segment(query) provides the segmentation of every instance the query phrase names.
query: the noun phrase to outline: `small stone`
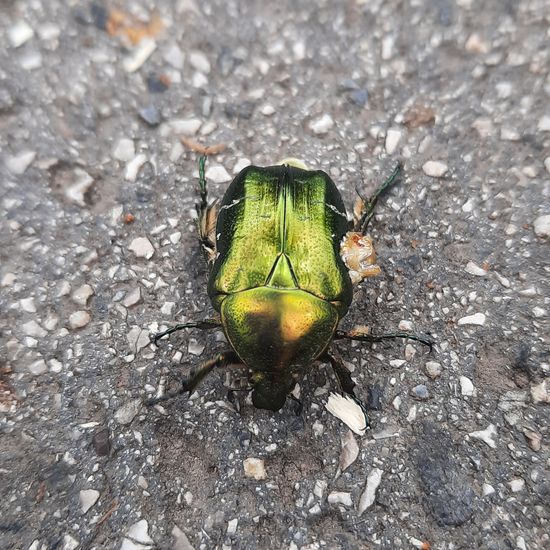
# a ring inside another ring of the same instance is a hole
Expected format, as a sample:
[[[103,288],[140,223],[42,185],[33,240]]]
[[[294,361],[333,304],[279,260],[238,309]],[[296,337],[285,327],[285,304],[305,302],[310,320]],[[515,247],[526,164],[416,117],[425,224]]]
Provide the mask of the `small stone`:
[[[363,89],[354,90],[350,92],[349,97],[350,101],[354,104],[360,107],[363,107],[368,103],[369,93],[367,89],[363,88]]]
[[[156,48],[156,43],[153,39],[146,37],[141,40],[128,57],[123,60],[123,67],[125,71],[131,73],[137,71],[153,53]]]
[[[441,374],[442,370],[441,363],[431,361],[426,363],[425,367],[426,371],[426,373],[431,379],[435,379],[439,377]]]
[[[71,296],[72,300],[77,304],[85,307],[89,299],[94,293],[94,291],[90,285],[84,284],[74,291]]]
[[[75,538],[71,535],[66,533],[63,538],[63,545],[60,550],[76,550],[80,546],[80,542]]]
[[[0,287],[5,287],[12,286],[15,281],[17,280],[17,276],[13,273],[7,272],[2,278],[0,282]]]
[[[550,173],[550,156],[547,156],[544,161],[544,165],[546,169],[547,172]]]
[[[535,219],[533,226],[534,231],[536,235],[540,238],[545,238],[550,237],[550,214],[546,215],[542,215]]]
[[[533,451],[538,452],[541,447],[542,436],[536,432],[532,430],[524,428],[523,431],[525,437],[527,441],[528,445]]]
[[[43,359],[38,359],[29,365],[28,369],[31,374],[38,375],[42,374],[48,371],[48,367]]]
[[[199,51],[192,51],[189,55],[189,61],[192,67],[197,70],[205,74],[210,73],[211,67],[210,63],[208,59],[205,54]]]
[[[171,121],[170,121],[169,125],[173,133],[179,135],[190,136],[194,136],[199,130],[203,122],[199,119],[176,119]]]
[[[397,129],[389,129],[386,134],[385,145],[386,152],[390,155],[394,153],[400,140],[402,136],[401,130]]]
[[[521,478],[515,478],[508,483],[512,492],[518,492],[523,490],[525,486],[525,480]]]
[[[110,434],[108,428],[100,428],[93,434],[92,441],[92,445],[94,449],[98,456],[105,456],[109,455],[111,446],[110,443]]]
[[[135,182],[141,168],[147,161],[147,156],[142,153],[135,156],[132,160],[127,163],[125,171],[125,179],[131,182]]]
[[[265,116],[271,116],[276,112],[274,107],[272,105],[266,104],[260,110],[261,114],[262,114]]]
[[[169,64],[176,69],[181,70],[184,65],[185,56],[181,49],[175,44],[173,44],[167,48],[163,56],[165,61]]]
[[[413,329],[413,324],[411,321],[405,320],[401,320],[398,325],[398,329],[404,331],[412,331]]]
[[[244,472],[246,477],[252,478],[258,481],[266,479],[267,476],[263,459],[255,458],[248,458],[243,461]]]
[[[171,315],[175,307],[175,302],[165,302],[161,308],[161,313],[164,315]]]
[[[439,161],[427,161],[422,168],[425,174],[431,177],[437,178],[441,178],[446,174],[448,170],[448,166],[444,163]]]
[[[194,549],[185,533],[175,524],[171,532],[171,533],[175,540],[171,550],[194,550]]]
[[[245,158],[240,158],[236,163],[233,168],[233,174],[237,174],[242,170],[247,167],[251,165],[251,161],[249,159]]]
[[[127,334],[127,339],[129,346],[132,353],[138,353],[142,349],[147,346],[150,342],[149,335],[148,331],[137,326],[133,326]]]
[[[47,335],[47,331],[42,328],[36,321],[32,320],[21,326],[24,334],[28,336],[39,338],[43,338]]]
[[[227,535],[233,535],[237,532],[238,522],[238,518],[234,518],[228,522],[227,531]]]
[[[405,351],[404,356],[405,354],[405,359],[407,362],[411,362],[414,358],[416,354],[416,348],[411,344],[407,344],[405,347]]]
[[[137,304],[141,301],[141,289],[140,287],[136,287],[136,288],[126,295],[122,302],[123,305],[128,308],[133,306]]]
[[[137,542],[146,545],[150,544],[154,544],[154,542],[151,538],[148,533],[148,522],[144,519],[142,519],[132,525],[127,532],[127,536]]]
[[[422,384],[415,386],[411,391],[411,395],[417,399],[421,400],[425,400],[429,399],[430,395],[428,390],[426,386]]]
[[[188,348],[188,352],[193,355],[198,356],[200,356],[203,352],[205,348],[205,344],[203,344],[199,343],[196,339],[191,338],[190,340],[189,338]]]
[[[41,68],[43,61],[41,53],[37,51],[32,51],[25,54],[20,58],[19,62],[22,69],[29,71],[35,70]]]
[[[153,255],[155,251],[154,247],[149,240],[145,237],[138,237],[133,240],[130,244],[128,248],[134,253],[137,258],[143,258],[150,259]]]
[[[79,494],[79,500],[81,508],[82,513],[86,513],[98,500],[100,496],[99,491],[92,489],[86,490],[81,490]]]
[[[83,327],[87,325],[90,321],[91,317],[89,313],[85,311],[78,311],[71,314],[69,318],[69,325],[71,329],[78,329]]]
[[[351,493],[345,492],[336,492],[336,491],[329,494],[327,499],[330,504],[340,504],[347,507],[353,507],[352,497],[351,499]]]
[[[27,22],[23,20],[20,20],[11,27],[8,32],[8,38],[10,43],[13,48],[17,48],[21,46],[33,37],[34,33],[33,29],[29,26]]]
[[[464,376],[460,376],[461,395],[465,396],[473,396],[475,393],[475,388],[472,382],[468,377]]]
[[[206,179],[211,181],[215,183],[223,183],[228,182],[232,180],[232,178],[227,171],[222,165],[211,165],[206,172]]]
[[[64,193],[66,198],[70,201],[82,207],[86,207],[85,199],[86,195],[94,183],[94,179],[86,172],[80,168],[76,168],[73,172],[73,183],[67,186]]]
[[[458,326],[467,325],[473,325],[482,326],[485,324],[486,318],[485,314],[481,313],[477,313],[472,315],[463,317],[458,320]]]
[[[493,486],[487,483],[483,483],[482,490],[482,492],[483,496],[487,496],[495,493],[495,490]]]
[[[469,261],[466,266],[465,271],[471,275],[483,277],[487,275],[487,271],[473,262]]]
[[[155,106],[151,104],[139,110],[139,115],[141,119],[145,121],[148,125],[153,127],[159,125],[161,121],[161,116],[159,111]]]
[[[369,474],[368,473],[365,489],[362,494],[359,502],[357,511],[359,516],[370,507],[375,502],[376,492],[380,484],[383,472],[383,471],[377,468],[373,468]]]
[[[135,417],[139,412],[142,405],[142,400],[138,398],[130,401],[126,403],[117,409],[114,414],[114,417],[117,422],[122,425],[127,425],[131,423]]]
[[[550,115],[546,115],[542,116],[538,123],[537,127],[538,131],[549,132],[550,132]]]
[[[11,173],[15,175],[19,175],[23,174],[32,163],[36,156],[36,151],[24,151],[14,156],[10,157],[6,160],[6,166]]]
[[[121,138],[117,143],[113,151],[113,158],[122,162],[127,162],[133,159],[135,155],[135,149],[134,140],[126,138]]]
[[[21,309],[26,312],[31,313],[36,313],[36,307],[34,303],[34,299],[31,297],[23,299],[20,300]]]
[[[465,50],[472,53],[481,54],[485,54],[489,52],[490,48],[488,43],[480,38],[480,36],[476,33],[472,33],[474,34],[470,35],[465,44]]]
[[[536,306],[532,309],[533,315],[536,318],[541,318],[546,317],[546,311],[545,309],[538,306]]]
[[[491,424],[484,430],[472,432],[469,435],[469,436],[483,441],[490,447],[494,449],[497,445],[495,439],[497,435],[497,431],[496,427],[492,424]]]
[[[318,135],[322,135],[327,133],[334,125],[334,121],[329,114],[326,113],[321,116],[317,118],[310,122],[310,128],[314,134]]]
[[[531,394],[534,404],[543,403],[550,403],[550,393],[547,387],[547,380],[543,380],[540,384],[531,386]]]

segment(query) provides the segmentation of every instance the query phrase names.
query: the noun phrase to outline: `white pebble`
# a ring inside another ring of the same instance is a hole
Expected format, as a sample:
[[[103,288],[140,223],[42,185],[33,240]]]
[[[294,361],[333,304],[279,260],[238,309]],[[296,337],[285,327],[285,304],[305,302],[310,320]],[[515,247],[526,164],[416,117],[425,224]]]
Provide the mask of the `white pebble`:
[[[543,238],[550,237],[550,214],[546,215],[542,215],[535,219],[534,224],[534,232],[539,238]]]
[[[525,480],[521,478],[515,478],[508,483],[512,492],[518,492],[523,490],[525,486]]]
[[[175,307],[175,302],[165,302],[161,308],[161,313],[164,315],[171,315]]]
[[[139,303],[141,299],[141,291],[140,287],[137,287],[134,289],[125,296],[122,302],[123,305],[128,308],[133,306]]]
[[[20,302],[21,309],[26,312],[31,313],[35,313],[36,311],[36,307],[34,303],[34,299],[31,297],[23,299],[21,299]]]
[[[468,377],[464,376],[460,376],[460,378],[461,394],[465,396],[473,396],[475,392],[475,388],[472,382]]]
[[[427,161],[422,167],[425,174],[431,177],[439,178],[444,176],[448,172],[448,167],[445,163],[438,161]]]
[[[196,134],[200,128],[202,124],[201,119],[175,119],[170,121],[169,125],[173,133],[180,135],[188,136],[192,136]]]
[[[86,513],[97,501],[99,499],[100,495],[99,491],[92,489],[85,490],[81,490],[79,494],[79,500],[81,508],[82,513]]]
[[[131,160],[127,163],[125,171],[125,178],[127,181],[134,182],[136,180],[140,170],[147,160],[147,158],[145,154],[142,153],[137,155]]]
[[[27,22],[23,20],[20,20],[11,27],[8,32],[8,38],[12,47],[17,48],[21,46],[33,37],[34,33],[33,29],[29,26]]]
[[[413,324],[411,321],[407,320],[401,320],[398,325],[399,330],[408,331],[412,331],[413,329]]]
[[[215,183],[223,183],[228,182],[232,180],[232,178],[227,171],[222,165],[211,165],[206,171],[206,179],[211,181]]]
[[[329,494],[327,499],[330,504],[340,504],[347,507],[352,507],[353,503],[351,497],[351,493],[345,492],[336,492],[336,491]]]
[[[176,44],[172,44],[164,53],[164,58],[166,62],[176,69],[181,70],[184,65],[184,61],[185,57],[182,51]]]
[[[121,138],[117,143],[113,151],[113,157],[118,160],[123,162],[127,162],[133,159],[135,155],[135,151],[134,140],[126,138]]]
[[[550,173],[550,156],[547,156],[544,161],[544,165],[546,169],[547,172]]]
[[[272,105],[268,104],[267,104],[263,106],[260,111],[264,116],[271,116],[276,112],[274,107]]]
[[[480,431],[476,431],[469,434],[471,438],[472,437],[483,441],[490,447],[494,449],[497,445],[495,440],[497,433],[496,427],[492,423],[484,430]]]
[[[483,483],[482,490],[482,492],[483,496],[487,496],[495,493],[495,490],[493,486],[487,483]]]
[[[469,261],[466,266],[465,269],[466,272],[472,275],[482,277],[487,275],[487,271],[473,262]]]
[[[228,535],[232,535],[236,533],[237,532],[238,522],[238,518],[235,518],[229,521],[228,520],[227,533]]]
[[[24,173],[34,160],[36,156],[36,151],[24,151],[14,156],[10,157],[6,160],[6,166],[11,173],[15,175],[20,175]]]
[[[149,240],[145,237],[138,237],[133,240],[130,244],[128,248],[134,253],[137,258],[143,258],[150,259],[153,255],[155,251],[154,247]]]
[[[192,67],[197,70],[203,73],[207,74],[211,71],[211,66],[209,61],[205,54],[199,51],[192,51],[189,55],[189,61]]]
[[[71,297],[73,301],[77,304],[85,307],[89,299],[94,293],[94,291],[90,285],[84,284],[78,288],[72,293]]]
[[[129,425],[138,413],[141,408],[142,403],[141,399],[137,398],[130,401],[126,403],[117,409],[114,414],[114,417],[117,422],[122,425]]]
[[[39,359],[30,364],[28,368],[29,372],[35,375],[39,375],[44,373],[48,371],[47,365],[43,359]]]
[[[550,115],[545,115],[539,120],[537,128],[539,131],[550,132]]]
[[[329,114],[325,113],[321,117],[317,118],[310,122],[310,128],[314,134],[319,135],[326,134],[334,125],[334,121]]]
[[[263,459],[255,458],[248,458],[243,461],[243,465],[245,476],[257,480],[264,480],[267,476]]]
[[[545,309],[538,306],[535,306],[532,310],[533,314],[535,318],[542,318],[546,316],[546,311]]]
[[[233,168],[233,172],[234,174],[238,174],[241,170],[251,165],[251,161],[250,160],[246,158],[242,158],[237,161]]]
[[[402,136],[401,130],[397,129],[392,129],[392,128],[387,131],[385,142],[385,147],[387,154],[392,155],[396,150],[399,142]]]
[[[47,335],[47,331],[42,328],[36,321],[32,320],[21,326],[24,334],[28,336],[39,338],[43,338]]]
[[[76,168],[73,172],[73,183],[65,189],[65,197],[70,201],[82,207],[86,207],[85,198],[86,194],[90,189],[94,182],[93,178],[86,172],[80,168]]]
[[[358,515],[360,515],[366,510],[373,504],[375,500],[376,492],[380,484],[383,472],[383,471],[377,468],[373,468],[367,477],[366,485],[365,489],[360,498],[358,506]]]
[[[486,318],[485,314],[481,313],[477,313],[472,315],[463,317],[458,320],[458,326],[467,325],[475,325],[482,326],[485,324]]]
[[[151,538],[148,533],[148,522],[144,519],[137,522],[130,527],[127,533],[128,537],[141,544],[154,544],[154,542]]]
[[[129,56],[123,60],[123,67],[125,71],[131,73],[136,71],[140,68],[156,49],[156,43],[152,38],[144,37],[139,43]]]
[[[427,362],[425,366],[427,375],[431,378],[434,379],[440,376],[442,371],[441,364],[437,362],[429,361],[431,362]]]
[[[85,311],[78,311],[71,314],[69,318],[69,324],[70,328],[75,329],[81,328],[85,326],[90,322],[91,318],[89,314]]]
[[[544,380],[539,384],[531,387],[531,394],[534,404],[541,403],[550,403],[550,392],[547,386],[547,382],[548,381]]]

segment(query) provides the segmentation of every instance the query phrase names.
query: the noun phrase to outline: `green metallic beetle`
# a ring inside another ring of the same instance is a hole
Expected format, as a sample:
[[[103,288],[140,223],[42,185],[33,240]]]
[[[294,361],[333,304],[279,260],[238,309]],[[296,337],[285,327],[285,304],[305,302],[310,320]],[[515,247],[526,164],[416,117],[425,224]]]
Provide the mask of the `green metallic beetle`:
[[[325,361],[332,365],[343,392],[353,396],[354,383],[342,360],[327,350],[332,340],[345,338],[371,342],[394,337],[411,338],[431,345],[428,339],[401,332],[375,336],[360,330],[345,332],[338,329],[338,324],[347,312],[353,298],[353,284],[380,272],[372,242],[365,233],[378,198],[398,177],[399,166],[369,201],[359,201],[351,229],[341,195],[326,172],[309,170],[299,161],[289,159],[276,166],[264,167],[249,166],[238,174],[228,188],[220,204],[208,202],[203,155],[199,163],[199,180],[202,200],[198,206],[200,240],[206,252],[210,268],[208,294],[219,318],[180,324],[154,336],[155,343],[162,337],[184,328],[222,328],[232,349],[221,353],[193,370],[180,389],[149,401],[155,403],[193,390],[200,380],[215,367],[243,365],[249,369],[253,403],[256,407],[276,411],[282,407],[301,373],[317,361]]]

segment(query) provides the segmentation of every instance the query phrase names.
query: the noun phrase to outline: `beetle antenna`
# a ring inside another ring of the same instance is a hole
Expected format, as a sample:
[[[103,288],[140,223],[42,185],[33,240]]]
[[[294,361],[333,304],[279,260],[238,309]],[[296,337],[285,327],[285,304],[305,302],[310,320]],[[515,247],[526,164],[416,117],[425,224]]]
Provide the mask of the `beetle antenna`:
[[[206,154],[202,154],[199,159],[199,181],[201,202],[200,206],[200,210],[203,211],[207,208],[207,186],[205,174],[205,167],[207,156]]]

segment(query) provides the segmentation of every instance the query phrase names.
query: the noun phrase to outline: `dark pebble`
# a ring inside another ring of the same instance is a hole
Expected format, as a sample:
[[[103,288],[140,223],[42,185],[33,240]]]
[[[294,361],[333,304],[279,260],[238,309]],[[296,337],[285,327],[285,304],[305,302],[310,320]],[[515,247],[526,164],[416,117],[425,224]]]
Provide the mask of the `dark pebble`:
[[[360,89],[350,93],[349,98],[351,102],[358,106],[363,107],[367,103],[368,99],[368,91],[365,89]]]
[[[347,78],[341,81],[339,85],[342,91],[356,91],[360,89],[360,86],[352,79]]]
[[[107,26],[108,18],[109,18],[108,11],[103,6],[99,4],[93,3],[90,8],[93,24],[98,28],[102,30],[106,30]]]
[[[154,93],[163,93],[168,89],[168,85],[156,75],[151,74],[147,77],[146,81],[149,92]]]
[[[429,392],[426,386],[422,384],[420,384],[411,389],[411,394],[412,396],[420,400],[425,400],[429,398],[430,396]]]
[[[381,386],[377,384],[375,384],[368,387],[367,401],[369,410],[381,410],[382,406],[381,402],[383,393]]]
[[[454,457],[459,456],[455,445],[448,431],[442,429],[430,422],[426,422],[423,426],[423,433],[418,439],[416,446],[416,465],[419,473],[427,504],[437,523],[442,526],[459,526],[471,518],[475,509],[475,495],[468,477],[464,472],[464,466]]]
[[[235,118],[250,119],[253,113],[255,105],[253,101],[246,101],[236,104],[227,104],[225,107],[225,113],[228,118]]]
[[[148,105],[140,110],[139,113],[140,118],[145,121],[148,125],[152,126],[156,126],[161,123],[161,118],[159,110],[153,105]]]
[[[110,451],[110,436],[108,428],[101,428],[95,432],[92,438],[92,444],[98,456],[105,456],[109,455]]]

